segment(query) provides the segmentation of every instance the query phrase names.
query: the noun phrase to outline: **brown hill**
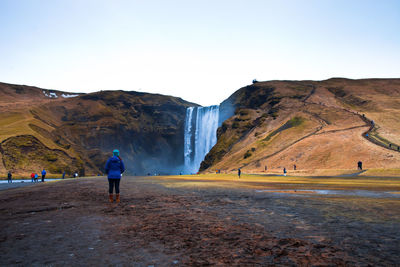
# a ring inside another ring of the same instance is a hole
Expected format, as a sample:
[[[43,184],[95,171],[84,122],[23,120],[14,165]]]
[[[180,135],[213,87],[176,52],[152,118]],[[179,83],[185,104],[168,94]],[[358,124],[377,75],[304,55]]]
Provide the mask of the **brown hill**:
[[[104,164],[111,151],[117,147],[120,151],[129,172],[141,174],[149,172],[172,172],[183,163],[183,126],[186,107],[195,105],[174,97],[136,92],[106,91],[88,94],[75,94],[26,86],[15,85],[0,83],[0,173],[11,170],[18,175],[26,175],[32,172],[38,172],[42,167],[47,168],[50,174],[59,174],[65,171],[70,174],[76,171],[82,175],[95,174],[103,172]]]
[[[235,110],[234,115],[225,121],[218,130],[218,142],[206,157],[201,166],[201,171],[214,171],[218,169],[229,172],[241,167],[246,172],[261,172],[274,170],[281,172],[284,167],[292,170],[294,165],[299,169],[351,169],[357,167],[357,163],[360,159],[366,168],[399,168],[400,122],[400,79],[373,79],[353,80],[336,78],[323,81],[279,81],[259,82],[240,89],[222,103],[220,109],[223,114],[230,109]]]

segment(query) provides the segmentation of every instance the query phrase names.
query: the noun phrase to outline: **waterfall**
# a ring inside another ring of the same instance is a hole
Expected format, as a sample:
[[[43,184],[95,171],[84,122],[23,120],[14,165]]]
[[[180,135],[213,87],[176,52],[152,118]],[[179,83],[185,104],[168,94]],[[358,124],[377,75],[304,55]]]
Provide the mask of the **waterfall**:
[[[191,142],[192,136],[192,130],[191,132],[192,126],[192,117],[194,108],[193,107],[189,107],[186,111],[185,127],[184,132],[184,163],[185,167],[190,165],[190,161],[192,150],[192,144],[191,146],[192,140]]]
[[[216,135],[219,119],[219,108],[218,104],[213,106],[205,107],[191,107],[187,108],[186,113],[184,136],[184,153],[185,173],[196,173],[199,169],[201,163],[206,155],[217,142],[217,135]]]

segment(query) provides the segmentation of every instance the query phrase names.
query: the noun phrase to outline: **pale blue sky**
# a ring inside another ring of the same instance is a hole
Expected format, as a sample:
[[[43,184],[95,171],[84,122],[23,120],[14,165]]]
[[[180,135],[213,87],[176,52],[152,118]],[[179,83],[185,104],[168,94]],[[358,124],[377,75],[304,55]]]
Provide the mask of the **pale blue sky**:
[[[396,0],[304,0],[246,1],[224,0],[181,1],[57,0],[0,0],[0,81],[75,92],[86,92],[121,89],[158,93],[177,96],[203,105],[218,104],[237,89],[250,83],[254,77],[261,81],[280,79],[308,79],[319,80],[334,77],[362,78],[379,77],[400,78],[400,1]]]

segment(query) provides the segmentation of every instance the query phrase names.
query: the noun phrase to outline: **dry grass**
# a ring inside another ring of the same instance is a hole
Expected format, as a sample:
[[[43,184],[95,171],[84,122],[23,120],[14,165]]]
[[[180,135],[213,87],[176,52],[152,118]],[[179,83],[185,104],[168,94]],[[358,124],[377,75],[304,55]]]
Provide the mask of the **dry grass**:
[[[400,191],[400,178],[358,177],[333,177],[335,176],[320,177],[280,176],[242,175],[240,179],[234,174],[202,174],[198,175],[165,176],[159,178],[166,181],[171,180],[176,180],[189,181],[194,184],[201,186],[208,186],[213,185],[218,186],[222,185],[223,186],[229,185],[231,187],[242,186],[258,188],[260,187],[267,188],[286,188],[289,186],[294,189],[302,189],[306,188],[311,189],[354,189],[373,190],[396,191]]]

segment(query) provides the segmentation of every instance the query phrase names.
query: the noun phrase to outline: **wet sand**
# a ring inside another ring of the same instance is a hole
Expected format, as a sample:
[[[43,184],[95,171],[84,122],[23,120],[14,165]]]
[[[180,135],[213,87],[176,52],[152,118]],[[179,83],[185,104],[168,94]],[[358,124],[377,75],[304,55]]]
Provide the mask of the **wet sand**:
[[[18,181],[13,181],[13,183],[0,183],[0,191],[3,190],[7,190],[7,189],[23,187],[33,185],[38,183],[26,182],[22,182],[22,183]]]
[[[213,265],[238,266],[271,265],[329,265],[333,266],[372,265],[379,266],[396,265],[400,260],[400,199],[396,197],[374,197],[351,195],[323,195],[314,193],[294,194],[278,192],[260,191],[278,185],[265,181],[233,183],[229,181],[206,181],[157,177],[124,177],[121,186],[121,204],[107,204],[107,178],[99,177],[39,184],[33,186],[0,191],[0,247],[2,254],[0,265],[107,265],[162,266]],[[304,184],[284,184],[285,190],[305,190]],[[391,190],[397,193],[397,180]]]
[[[13,183],[8,183],[7,180],[0,180],[0,191],[9,189],[14,188],[18,188],[22,187],[35,185],[41,183],[40,179],[38,182],[31,182],[31,180],[17,180],[15,179],[11,182]],[[61,179],[46,179],[45,182],[52,182]]]

